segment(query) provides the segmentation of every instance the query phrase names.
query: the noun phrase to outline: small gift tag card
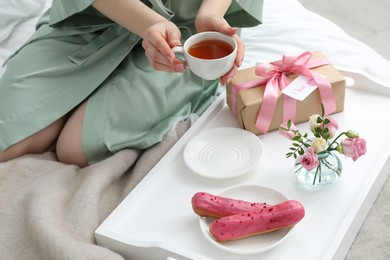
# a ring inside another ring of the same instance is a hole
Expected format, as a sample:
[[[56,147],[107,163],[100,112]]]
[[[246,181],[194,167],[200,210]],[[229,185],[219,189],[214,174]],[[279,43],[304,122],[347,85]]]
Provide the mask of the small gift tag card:
[[[302,101],[311,93],[317,88],[314,79],[309,77],[300,75],[294,80],[286,87],[282,90],[282,93],[287,95],[297,100]]]

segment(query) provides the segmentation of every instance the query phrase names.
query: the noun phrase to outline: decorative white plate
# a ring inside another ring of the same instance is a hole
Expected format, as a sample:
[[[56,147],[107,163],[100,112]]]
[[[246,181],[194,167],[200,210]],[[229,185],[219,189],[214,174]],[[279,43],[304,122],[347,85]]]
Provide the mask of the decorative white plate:
[[[232,241],[222,242],[217,242],[209,232],[209,225],[215,220],[214,218],[200,217],[200,228],[206,239],[214,245],[226,251],[239,254],[253,254],[263,252],[273,248],[283,241],[292,228],[286,228],[271,232],[244,238]],[[280,203],[288,199],[285,195],[273,189],[264,186],[248,185],[242,185],[229,188],[219,193],[220,196],[244,200],[251,202],[256,202],[265,203],[273,205]]]
[[[247,173],[259,164],[263,151],[263,144],[256,135],[246,130],[230,127],[222,127],[208,130],[201,133],[192,139],[186,146],[184,150],[184,160],[188,167],[194,172],[202,176],[217,179],[222,179],[236,177]]]

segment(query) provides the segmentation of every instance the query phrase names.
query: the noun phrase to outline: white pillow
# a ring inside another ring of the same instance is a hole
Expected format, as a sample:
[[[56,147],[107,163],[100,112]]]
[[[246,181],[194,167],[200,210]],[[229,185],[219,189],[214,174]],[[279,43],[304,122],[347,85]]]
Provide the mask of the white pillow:
[[[51,4],[51,0],[0,0],[2,2],[0,5],[0,56],[0,78],[5,69],[3,66],[4,61],[26,41],[32,34],[34,32],[36,23],[45,10],[47,10]]]
[[[0,26],[1,30],[0,33],[0,44],[9,37],[12,32],[17,25],[30,18],[41,14],[44,7],[46,3],[46,0],[2,0],[0,12]]]

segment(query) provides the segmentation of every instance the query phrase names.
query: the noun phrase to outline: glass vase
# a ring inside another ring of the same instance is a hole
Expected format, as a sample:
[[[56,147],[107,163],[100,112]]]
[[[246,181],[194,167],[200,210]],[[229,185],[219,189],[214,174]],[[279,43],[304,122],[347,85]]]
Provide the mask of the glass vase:
[[[327,153],[318,154],[319,165],[315,168],[309,171],[304,168],[299,162],[299,158],[296,159],[295,164],[295,171],[296,177],[298,181],[307,185],[314,186],[322,186],[337,182],[342,172],[342,163],[337,155],[331,152],[325,152]]]

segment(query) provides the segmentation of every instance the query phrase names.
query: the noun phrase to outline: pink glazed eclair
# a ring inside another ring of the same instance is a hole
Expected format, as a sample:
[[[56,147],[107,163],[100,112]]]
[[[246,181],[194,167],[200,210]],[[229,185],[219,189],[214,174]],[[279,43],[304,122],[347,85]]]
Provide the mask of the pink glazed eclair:
[[[273,231],[284,228],[290,227],[298,223],[305,215],[305,211],[303,205],[297,201],[293,200],[288,200],[276,205],[266,208],[224,217],[216,220],[210,225],[209,230],[213,237],[218,241],[228,241]]]
[[[241,200],[233,199],[219,196],[204,192],[197,192],[191,199],[193,211],[198,215],[204,217],[208,217],[219,218],[223,217],[237,214],[245,212],[269,208],[272,206],[265,203],[253,203]]]

